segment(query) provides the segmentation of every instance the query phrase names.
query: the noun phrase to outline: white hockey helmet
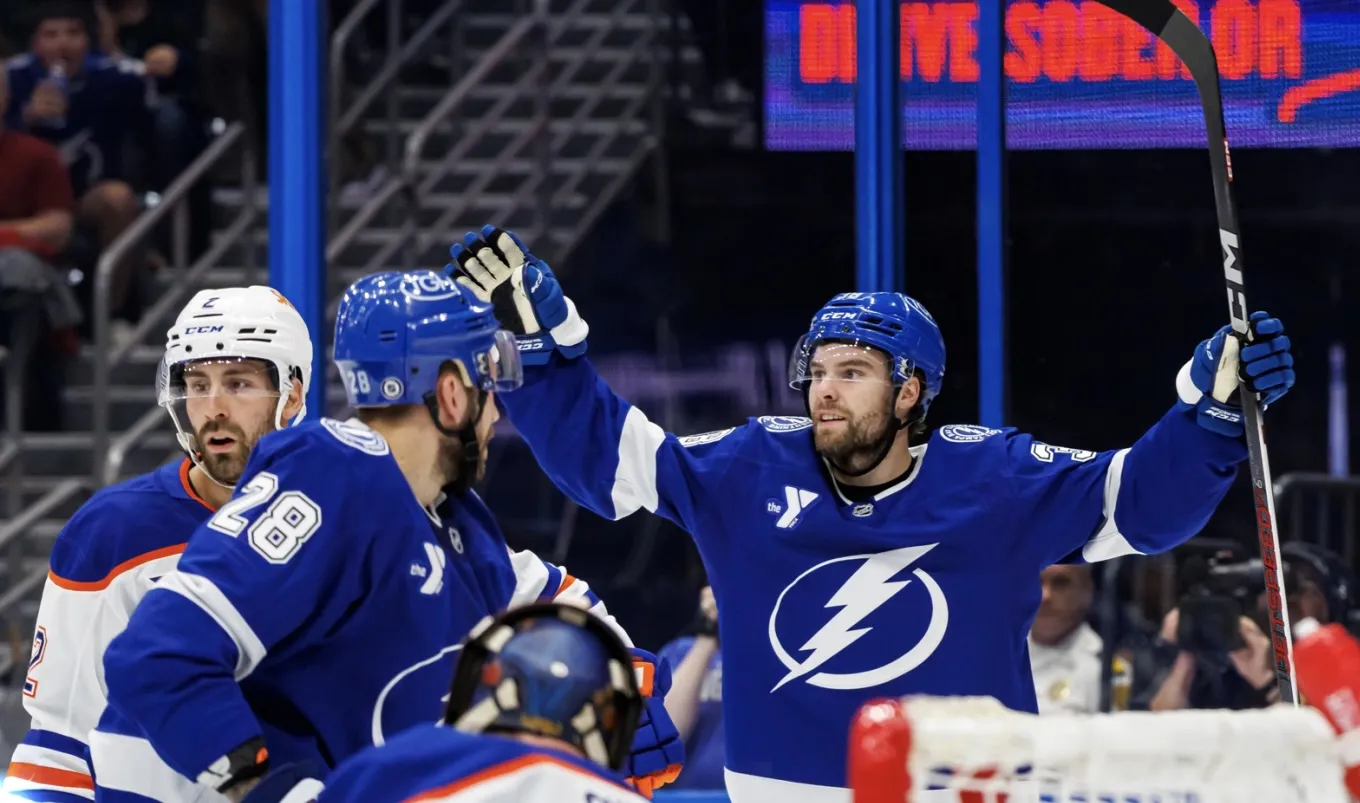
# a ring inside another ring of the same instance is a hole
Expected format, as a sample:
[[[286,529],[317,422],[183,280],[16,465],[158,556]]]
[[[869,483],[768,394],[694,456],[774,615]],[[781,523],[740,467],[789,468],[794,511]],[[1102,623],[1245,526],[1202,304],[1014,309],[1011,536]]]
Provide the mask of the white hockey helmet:
[[[313,346],[305,323],[298,312],[286,298],[270,287],[257,285],[200,291],[184,307],[167,333],[166,351],[157,378],[158,403],[169,411],[176,427],[180,444],[198,463],[199,457],[192,427],[176,405],[183,400],[183,367],[190,363],[207,360],[261,360],[270,366],[278,393],[274,422],[275,430],[284,427],[283,412],[293,388],[297,385],[303,395],[303,405],[291,423],[296,426],[306,416],[305,395],[311,380]]]

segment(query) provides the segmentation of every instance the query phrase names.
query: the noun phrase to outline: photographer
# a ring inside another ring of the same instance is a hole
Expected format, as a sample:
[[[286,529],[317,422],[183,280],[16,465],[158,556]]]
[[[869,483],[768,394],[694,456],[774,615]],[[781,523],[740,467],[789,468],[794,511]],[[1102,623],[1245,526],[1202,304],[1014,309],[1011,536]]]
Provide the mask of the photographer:
[[[1160,673],[1161,680],[1150,700],[1143,706],[1136,690],[1132,707],[1155,711],[1189,709],[1223,708],[1235,710],[1264,707],[1278,701],[1271,641],[1250,618],[1243,616],[1238,619],[1238,634],[1244,646],[1223,656],[1198,654],[1177,648],[1176,637],[1180,619],[1180,609],[1173,609],[1165,617],[1160,635],[1163,644],[1151,648],[1162,653],[1153,660],[1164,664],[1167,656],[1172,655],[1169,667]],[[1135,666],[1135,678],[1142,665],[1139,661]]]
[[[1271,640],[1248,614],[1254,611],[1262,576],[1260,560],[1233,561],[1220,558],[1211,563],[1192,556],[1182,568],[1184,592],[1178,605],[1164,616],[1157,640],[1134,655],[1130,708],[1156,711],[1186,709],[1223,709],[1238,710],[1264,707],[1278,701]],[[1297,593],[1294,575],[1285,565],[1286,594]]]

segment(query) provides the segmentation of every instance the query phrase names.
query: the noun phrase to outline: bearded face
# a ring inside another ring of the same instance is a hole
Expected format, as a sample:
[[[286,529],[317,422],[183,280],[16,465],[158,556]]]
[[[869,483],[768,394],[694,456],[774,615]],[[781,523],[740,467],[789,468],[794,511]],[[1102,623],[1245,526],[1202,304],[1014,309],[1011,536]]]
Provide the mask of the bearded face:
[[[263,435],[274,430],[279,398],[279,394],[266,364],[256,360],[217,360],[194,363],[186,367],[177,407],[181,406],[183,417],[176,420],[187,421],[192,430],[200,463],[205,471],[220,484],[233,485],[239,480],[253,448]]]
[[[842,469],[852,472],[861,470],[880,457],[883,440],[893,423],[889,414],[893,399],[892,385],[878,385],[861,389],[868,392],[854,395],[869,397],[862,399],[826,398],[814,400],[812,411],[814,423],[814,443],[818,452]]]
[[[892,381],[891,368],[888,357],[877,349],[844,343],[829,343],[818,347],[808,365],[807,386],[809,408],[814,424],[813,436],[816,450],[840,470],[853,473],[867,469],[882,457],[885,439],[896,430],[895,404],[898,390]]]

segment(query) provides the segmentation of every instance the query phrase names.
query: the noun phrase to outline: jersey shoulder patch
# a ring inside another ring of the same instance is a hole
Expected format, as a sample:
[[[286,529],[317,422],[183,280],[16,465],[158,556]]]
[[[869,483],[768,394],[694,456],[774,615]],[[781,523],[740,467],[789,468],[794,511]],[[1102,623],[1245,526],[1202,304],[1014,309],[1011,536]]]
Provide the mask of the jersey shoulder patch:
[[[938,431],[939,436],[946,441],[954,443],[977,443],[1002,433],[1003,430],[977,425],[952,424],[941,427]]]
[[[710,432],[679,437],[678,442],[685,447],[689,447],[707,444],[718,441],[734,432],[736,427],[730,427],[725,429]]]
[[[756,421],[768,431],[778,433],[799,431],[810,428],[813,423],[810,418],[794,416],[761,416]]]
[[[322,427],[341,443],[366,454],[374,456],[382,456],[390,453],[390,446],[381,435],[357,420],[341,421],[323,417],[320,422]]]

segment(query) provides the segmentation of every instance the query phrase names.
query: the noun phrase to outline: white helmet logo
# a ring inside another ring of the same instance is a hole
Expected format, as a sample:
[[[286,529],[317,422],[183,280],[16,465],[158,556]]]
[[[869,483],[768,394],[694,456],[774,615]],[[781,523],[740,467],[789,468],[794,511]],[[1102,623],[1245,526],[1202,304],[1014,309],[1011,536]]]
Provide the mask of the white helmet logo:
[[[456,283],[450,278],[432,271],[404,275],[401,285],[401,291],[407,298],[417,301],[437,301],[457,297],[460,292]]]
[[[401,381],[394,377],[387,377],[382,381],[380,390],[384,398],[391,400],[401,397],[404,389]]]

